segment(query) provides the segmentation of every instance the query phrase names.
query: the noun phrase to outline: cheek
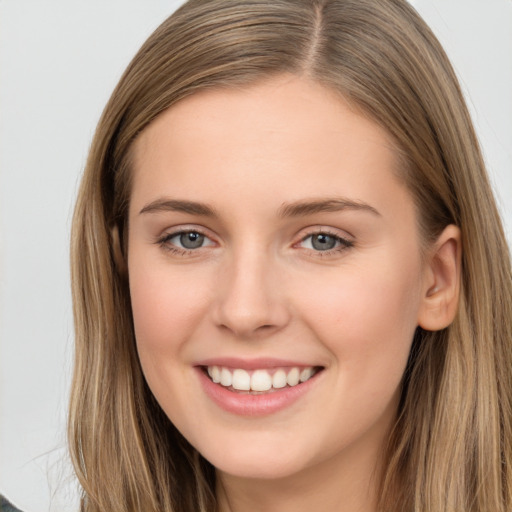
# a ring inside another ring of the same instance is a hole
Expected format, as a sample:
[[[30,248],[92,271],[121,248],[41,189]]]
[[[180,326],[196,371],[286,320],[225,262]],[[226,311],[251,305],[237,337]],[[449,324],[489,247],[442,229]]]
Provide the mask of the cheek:
[[[392,421],[398,404],[399,392],[417,322],[417,310],[419,304],[418,274],[415,267],[398,269],[392,272],[377,271],[365,266],[346,273],[338,280],[330,279],[322,288],[308,286],[308,293],[304,293],[303,311],[308,327],[331,353],[332,370],[330,388],[337,391],[323,405],[323,409],[332,411],[333,421],[326,423],[326,436],[337,440],[338,426],[347,418],[351,418],[350,423],[345,425],[347,438],[354,439],[363,431],[382,421]]]
[[[302,307],[307,323],[334,355],[334,360],[341,365],[346,365],[350,361],[350,370],[361,379],[367,374],[388,373],[388,379],[393,373],[395,382],[400,380],[405,366],[416,327],[420,300],[419,262],[411,262],[407,265],[386,265],[386,258],[369,265],[347,266],[338,275],[324,280],[321,287],[306,284],[307,289],[295,295],[304,297]]]
[[[166,265],[139,265],[135,254],[132,260],[129,270],[131,299],[135,332],[138,349],[142,359],[148,354],[155,358],[170,352],[178,352],[200,322],[207,308],[210,287],[208,277],[192,273],[186,269],[176,269]]]
[[[185,394],[176,393],[176,389],[193,388],[192,376],[186,364],[186,351],[187,343],[205,315],[208,300],[206,296],[210,288],[208,279],[196,272],[195,276],[185,269],[172,269],[169,265],[155,264],[151,265],[137,259],[137,255],[133,253],[129,268],[130,290],[136,342],[140,362],[146,380],[155,397],[167,414],[178,426],[190,409]]]

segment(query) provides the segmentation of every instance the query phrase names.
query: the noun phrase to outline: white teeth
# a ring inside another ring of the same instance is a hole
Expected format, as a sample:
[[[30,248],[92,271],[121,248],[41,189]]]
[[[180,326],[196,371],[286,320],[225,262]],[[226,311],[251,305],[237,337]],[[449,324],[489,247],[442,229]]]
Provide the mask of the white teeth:
[[[208,374],[214,383],[219,383],[225,387],[233,387],[233,389],[240,391],[250,391],[263,392],[272,389],[281,389],[287,386],[293,387],[310,379],[315,373],[314,367],[306,367],[301,370],[297,367],[292,367],[287,371],[282,368],[276,369],[272,376],[266,369],[258,369],[251,372],[241,369],[237,369],[231,370],[227,368],[214,365],[206,367]]]
[[[232,384],[233,388],[237,390],[243,390],[247,391],[251,389],[251,377],[248,372],[242,369],[236,369],[233,373]]]
[[[269,390],[272,386],[272,378],[267,371],[263,370],[257,370],[252,374],[251,381],[251,390],[256,391],[265,391]]]
[[[220,374],[220,382],[222,386],[228,387],[232,385],[232,376],[231,372],[227,369],[226,368],[222,368]]]
[[[290,370],[290,371],[287,376],[287,382],[289,386],[294,386],[298,384],[299,382],[299,369],[295,367]]]
[[[300,376],[299,378],[300,382],[304,382],[310,379],[313,374],[313,369],[311,368],[305,368],[300,372]]]
[[[219,383],[220,381],[221,376],[220,378],[221,373],[220,370],[218,366],[211,366],[213,367],[208,367],[208,373],[214,383]]]
[[[287,385],[287,381],[286,374],[284,370],[278,369],[272,378],[272,387],[278,389],[283,388]]]

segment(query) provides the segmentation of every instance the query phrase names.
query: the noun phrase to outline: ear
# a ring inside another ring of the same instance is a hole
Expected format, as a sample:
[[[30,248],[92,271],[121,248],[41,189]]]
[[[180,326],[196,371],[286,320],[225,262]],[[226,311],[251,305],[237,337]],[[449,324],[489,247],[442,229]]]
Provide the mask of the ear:
[[[127,277],[127,267],[126,262],[121,245],[121,242],[119,233],[119,229],[116,224],[111,230],[111,237],[112,253],[115,265],[118,272],[122,277]]]
[[[427,256],[425,278],[422,300],[419,312],[418,325],[426,330],[435,331],[448,327],[456,316],[460,290],[461,268],[461,256],[462,250],[460,229],[454,225],[450,225],[445,228],[432,247]]]

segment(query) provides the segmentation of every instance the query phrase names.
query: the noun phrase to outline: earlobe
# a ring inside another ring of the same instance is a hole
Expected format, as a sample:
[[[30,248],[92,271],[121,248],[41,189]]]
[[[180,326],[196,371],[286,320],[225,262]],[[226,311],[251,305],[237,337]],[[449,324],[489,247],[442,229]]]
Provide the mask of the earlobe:
[[[111,238],[112,254],[116,268],[119,274],[123,277],[127,277],[127,267],[125,258],[122,249],[118,226],[116,224],[111,230]]]
[[[454,225],[449,225],[444,230],[433,245],[428,257],[422,301],[419,313],[418,325],[426,330],[435,331],[448,327],[452,322],[456,314],[459,299],[461,272],[461,260],[462,246],[460,229]]]

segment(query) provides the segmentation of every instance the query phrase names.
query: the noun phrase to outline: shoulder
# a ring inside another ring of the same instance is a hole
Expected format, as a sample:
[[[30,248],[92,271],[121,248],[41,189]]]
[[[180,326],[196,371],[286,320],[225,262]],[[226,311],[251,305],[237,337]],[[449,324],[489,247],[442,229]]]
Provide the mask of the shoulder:
[[[12,505],[4,496],[0,495],[0,512],[21,512],[21,511]]]

